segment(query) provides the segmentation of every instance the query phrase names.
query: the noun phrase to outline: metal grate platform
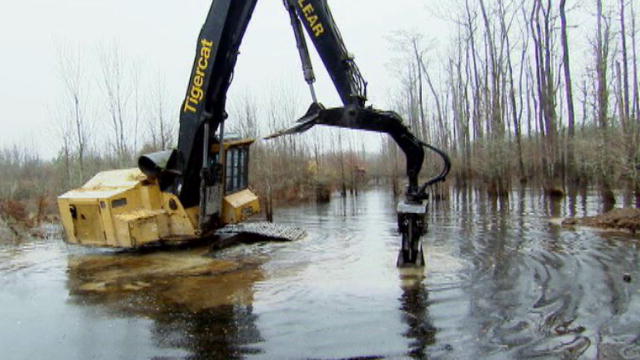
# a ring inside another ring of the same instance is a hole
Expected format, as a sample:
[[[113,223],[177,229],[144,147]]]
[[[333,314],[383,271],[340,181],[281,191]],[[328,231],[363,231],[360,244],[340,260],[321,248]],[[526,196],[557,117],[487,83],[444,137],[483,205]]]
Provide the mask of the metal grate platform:
[[[308,234],[305,230],[300,228],[266,222],[250,222],[252,223],[247,223],[228,225],[216,231],[216,234],[220,235],[225,234],[239,234],[254,235],[271,239],[271,240],[290,241],[295,241],[303,238]]]

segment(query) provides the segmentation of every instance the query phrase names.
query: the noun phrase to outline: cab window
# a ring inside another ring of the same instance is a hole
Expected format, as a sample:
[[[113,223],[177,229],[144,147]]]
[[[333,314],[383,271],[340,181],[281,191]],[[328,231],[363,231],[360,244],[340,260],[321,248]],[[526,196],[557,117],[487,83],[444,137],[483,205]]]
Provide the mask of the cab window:
[[[225,189],[226,193],[233,193],[247,188],[248,184],[248,170],[249,150],[248,146],[244,146],[240,147],[232,148],[226,151],[226,168]]]

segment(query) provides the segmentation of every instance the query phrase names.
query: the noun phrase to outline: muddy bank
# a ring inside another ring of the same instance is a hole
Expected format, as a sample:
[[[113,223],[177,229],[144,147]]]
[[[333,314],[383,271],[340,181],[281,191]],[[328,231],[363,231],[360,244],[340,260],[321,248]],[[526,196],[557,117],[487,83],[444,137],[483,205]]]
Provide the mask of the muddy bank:
[[[580,218],[569,218],[562,221],[562,226],[585,226],[608,230],[618,230],[629,231],[634,234],[640,229],[640,209],[632,208],[617,208],[600,215]]]
[[[30,237],[45,238],[50,231],[52,224],[59,224],[59,219],[57,212],[57,208],[53,206],[54,202],[44,196],[36,199],[28,201],[6,200],[0,200],[0,240],[18,240]]]
[[[57,220],[53,221],[43,222],[36,225],[13,221],[0,216],[0,244],[5,243],[14,243],[32,239],[44,239],[52,237],[63,237],[63,228]]]

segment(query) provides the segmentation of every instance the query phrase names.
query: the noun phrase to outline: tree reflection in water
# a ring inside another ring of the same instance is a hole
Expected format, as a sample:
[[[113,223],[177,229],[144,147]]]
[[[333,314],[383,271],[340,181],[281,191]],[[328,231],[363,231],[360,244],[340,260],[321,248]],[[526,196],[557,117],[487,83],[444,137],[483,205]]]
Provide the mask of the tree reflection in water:
[[[250,346],[262,340],[256,324],[257,317],[253,313],[253,307],[249,305],[221,305],[214,308],[202,310],[194,313],[189,311],[175,311],[159,314],[154,320],[153,336],[159,347],[178,348],[188,350],[191,354],[188,359],[239,359],[250,353],[259,353],[260,349]]]

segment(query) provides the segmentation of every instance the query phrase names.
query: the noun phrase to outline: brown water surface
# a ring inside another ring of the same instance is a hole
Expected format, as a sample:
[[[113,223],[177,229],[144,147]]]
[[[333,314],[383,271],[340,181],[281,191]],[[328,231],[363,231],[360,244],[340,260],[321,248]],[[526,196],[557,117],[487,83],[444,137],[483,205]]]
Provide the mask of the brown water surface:
[[[253,358],[264,359],[404,358],[465,359],[640,359],[640,242],[628,235],[600,233],[584,229],[566,230],[548,222],[553,217],[594,215],[602,210],[596,197],[587,193],[555,202],[533,191],[515,191],[507,201],[490,200],[473,191],[453,192],[450,201],[431,208],[430,231],[425,244],[427,265],[424,270],[399,270],[394,266],[400,239],[395,231],[395,201],[388,191],[377,189],[346,199],[334,198],[330,204],[297,206],[276,212],[277,221],[307,228],[308,238],[292,243],[264,243],[236,246],[210,255],[207,248],[130,253],[86,249],[65,245],[54,230],[48,240],[0,241],[0,359],[215,359]],[[632,282],[622,280],[625,273],[631,274]]]

